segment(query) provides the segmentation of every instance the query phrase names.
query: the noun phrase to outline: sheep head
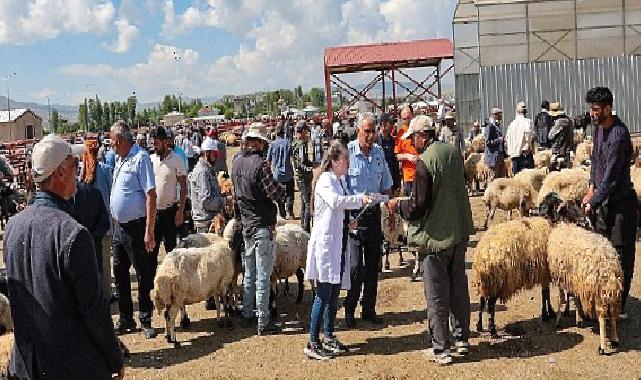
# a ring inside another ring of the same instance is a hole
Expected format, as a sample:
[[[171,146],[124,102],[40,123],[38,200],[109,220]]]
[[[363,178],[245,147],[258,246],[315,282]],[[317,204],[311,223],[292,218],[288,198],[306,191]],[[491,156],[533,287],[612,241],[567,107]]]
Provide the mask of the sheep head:
[[[563,200],[557,193],[552,192],[545,196],[539,207],[539,214],[554,223],[563,221],[579,225],[585,228],[591,229],[591,220],[586,216],[578,202],[572,200],[568,201]]]

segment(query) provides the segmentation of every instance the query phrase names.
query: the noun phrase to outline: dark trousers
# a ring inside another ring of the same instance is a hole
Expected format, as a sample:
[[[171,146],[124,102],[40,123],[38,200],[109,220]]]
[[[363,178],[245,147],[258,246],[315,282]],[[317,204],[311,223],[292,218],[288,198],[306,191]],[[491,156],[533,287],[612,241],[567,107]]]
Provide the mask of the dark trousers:
[[[519,156],[511,158],[513,175],[515,175],[519,172],[524,169],[530,169],[534,168],[533,153],[523,154]]]
[[[600,223],[597,219],[597,230],[606,236],[616,249],[619,256],[619,260],[623,271],[623,284],[621,304],[621,313],[625,312],[625,307],[631,284],[634,273],[636,233],[638,222],[638,202],[634,190],[631,190],[627,195],[615,201],[610,200],[602,206],[599,212],[603,214],[603,219],[604,223]]]
[[[114,259],[113,266],[118,297],[119,310],[121,319],[133,319],[133,305],[131,293],[131,283],[129,271],[132,265],[135,267],[138,284],[138,295],[139,319],[142,325],[150,325],[153,311],[153,306],[150,296],[157,267],[157,255],[146,251],[144,241],[146,218],[142,218],[123,224],[115,223],[112,244]]]
[[[281,218],[285,218],[286,212],[291,216],[293,216],[294,195],[295,191],[295,183],[293,178],[291,181],[281,183],[281,185],[284,185],[286,190],[286,201],[284,202],[280,201],[276,204],[278,204],[279,213]]]
[[[359,226],[367,228],[359,235],[359,240],[360,250],[358,264],[351,277],[351,288],[348,292],[344,302],[345,310],[345,314],[354,314],[357,305],[361,295],[361,287],[363,292],[363,296],[361,302],[363,314],[368,315],[375,314],[375,310],[377,293],[379,266],[381,262],[382,252],[382,234],[380,220],[380,209],[375,207],[363,217]]]
[[[310,181],[300,180],[298,183],[298,187],[300,191],[301,197],[301,226],[305,231],[310,232],[311,216],[310,207],[311,189],[311,185]]]
[[[449,334],[450,321],[453,328],[453,340],[466,342],[469,338],[470,306],[467,277],[465,271],[465,256],[468,240],[464,241],[448,249],[426,255],[424,262],[424,272],[423,277],[425,296],[427,303],[428,324],[432,342],[432,346],[436,352],[442,351],[450,347]]]
[[[159,252],[161,242],[163,242],[167,253],[172,251],[176,246],[178,229],[175,225],[175,218],[177,210],[177,205],[174,204],[166,209],[157,211],[156,222],[155,224],[154,237],[156,245],[153,252],[157,256]]]
[[[199,159],[199,157],[198,156],[194,156],[192,157],[188,157],[188,166],[189,172],[193,171],[193,169],[197,163]]]

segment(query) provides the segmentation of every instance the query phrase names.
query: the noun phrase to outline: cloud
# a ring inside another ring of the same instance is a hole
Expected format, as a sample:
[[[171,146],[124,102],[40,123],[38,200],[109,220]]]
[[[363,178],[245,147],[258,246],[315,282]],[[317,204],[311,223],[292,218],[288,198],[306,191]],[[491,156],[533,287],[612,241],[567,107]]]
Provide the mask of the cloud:
[[[118,35],[116,40],[109,44],[104,43],[103,46],[109,50],[116,53],[124,53],[128,51],[131,47],[133,41],[139,36],[139,32],[138,28],[134,25],[130,24],[126,18],[121,18],[114,22],[114,24],[116,27]]]
[[[60,0],[1,0],[0,5],[0,44],[29,44],[39,40],[55,38],[63,33],[105,33],[110,29],[115,13],[115,7],[111,1],[106,2],[94,0],[76,0],[72,1]]]
[[[58,92],[54,90],[46,88],[45,88],[41,90],[41,91],[33,93],[31,95],[36,98],[43,99],[54,96],[58,94]]]
[[[77,76],[94,76],[98,77],[112,74],[114,70],[111,66],[104,64],[91,65],[85,64],[70,64],[72,65],[65,66],[59,69],[59,72],[64,75]]]

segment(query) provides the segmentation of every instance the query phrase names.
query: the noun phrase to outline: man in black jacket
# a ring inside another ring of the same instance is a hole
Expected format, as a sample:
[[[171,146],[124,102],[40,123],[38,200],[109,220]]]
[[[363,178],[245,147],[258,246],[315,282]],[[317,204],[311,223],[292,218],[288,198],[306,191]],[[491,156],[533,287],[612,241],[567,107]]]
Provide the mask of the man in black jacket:
[[[549,103],[547,100],[542,102],[541,106],[541,110],[536,116],[534,121],[534,125],[536,132],[536,138],[540,148],[551,148],[551,143],[548,138],[548,134],[552,126],[552,122],[551,118],[549,114]]]
[[[92,237],[69,213],[70,201],[76,191],[75,165],[70,146],[58,136],[50,135],[35,145],[32,156],[34,181],[40,186],[32,205],[11,219],[7,226],[4,242],[4,251],[9,287],[9,296],[15,328],[15,342],[10,361],[9,376],[19,378],[85,379],[110,379],[115,374],[121,379],[124,375],[124,359],[113,328],[107,301],[100,282]]]

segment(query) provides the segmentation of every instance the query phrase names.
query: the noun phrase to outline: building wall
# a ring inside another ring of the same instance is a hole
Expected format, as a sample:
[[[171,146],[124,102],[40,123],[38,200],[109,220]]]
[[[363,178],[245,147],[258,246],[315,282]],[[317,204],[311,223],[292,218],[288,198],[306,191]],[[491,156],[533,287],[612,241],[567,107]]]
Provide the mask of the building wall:
[[[497,106],[503,109],[504,113],[505,126],[515,117],[515,107],[518,101],[526,101],[531,117],[540,109],[542,100],[559,101],[568,114],[572,116],[588,111],[584,98],[588,89],[599,86],[609,87],[614,95],[614,110],[629,128],[631,132],[641,132],[641,95],[638,91],[641,86],[641,56],[620,56],[613,57],[578,60],[570,60],[501,65],[481,68],[480,81],[480,109],[482,118],[487,118],[490,108]],[[457,97],[468,95],[459,92],[457,87]]]
[[[32,124],[33,127],[34,139],[42,139],[43,133],[42,121],[33,114],[28,112],[13,122],[0,123],[0,141],[7,142],[27,139],[27,127]]]
[[[479,93],[479,74],[455,74],[456,111],[457,124],[462,127],[467,131],[474,121],[481,121],[481,117]]]

